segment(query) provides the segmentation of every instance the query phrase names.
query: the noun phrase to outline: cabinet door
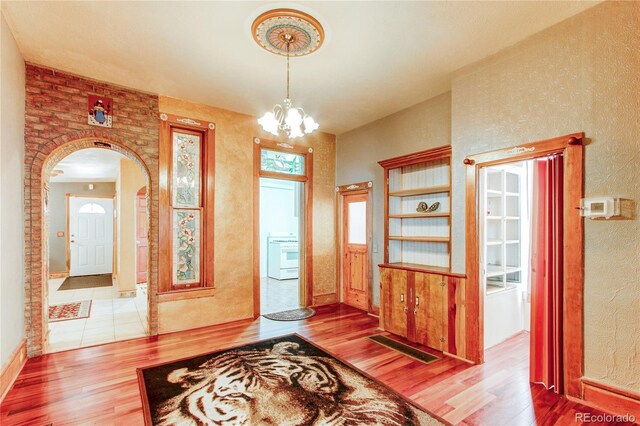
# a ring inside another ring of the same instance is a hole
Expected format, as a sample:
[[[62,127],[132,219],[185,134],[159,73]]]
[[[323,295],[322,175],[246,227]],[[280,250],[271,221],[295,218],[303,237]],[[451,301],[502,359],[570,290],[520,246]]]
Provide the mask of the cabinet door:
[[[407,337],[407,314],[405,310],[407,303],[407,271],[388,268],[380,268],[381,290],[380,296],[381,304],[381,325],[383,329],[389,332],[403,337]]]
[[[448,278],[440,275],[422,273],[415,273],[415,293],[414,308],[413,312],[415,317],[415,338],[416,342],[438,350],[446,350],[445,344],[447,335],[447,328],[446,328],[448,308],[447,288],[446,283]]]

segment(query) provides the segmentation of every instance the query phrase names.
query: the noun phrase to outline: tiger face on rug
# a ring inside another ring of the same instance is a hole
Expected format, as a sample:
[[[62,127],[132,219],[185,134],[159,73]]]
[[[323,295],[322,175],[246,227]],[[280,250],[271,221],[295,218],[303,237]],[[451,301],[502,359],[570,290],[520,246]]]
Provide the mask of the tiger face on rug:
[[[159,405],[154,416],[154,424],[163,426],[176,425],[370,425],[435,425],[440,423],[377,382],[360,374],[333,358],[305,355],[297,342],[278,342],[269,349],[232,350],[213,357],[195,369],[182,368],[171,371],[166,379],[170,382],[181,385],[185,391]]]

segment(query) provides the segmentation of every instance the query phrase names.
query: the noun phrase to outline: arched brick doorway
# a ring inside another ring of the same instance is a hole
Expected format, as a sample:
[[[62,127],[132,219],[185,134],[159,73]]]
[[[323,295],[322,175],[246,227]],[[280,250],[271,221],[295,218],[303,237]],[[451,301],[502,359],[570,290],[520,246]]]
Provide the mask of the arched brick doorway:
[[[25,155],[25,323],[29,357],[44,353],[44,341],[47,329],[47,318],[48,314],[45,310],[45,287],[49,279],[47,236],[46,208],[49,179],[54,166],[63,158],[76,151],[88,148],[99,148],[118,152],[131,160],[139,166],[145,177],[148,197],[149,251],[148,314],[149,333],[153,335],[157,334],[157,282],[158,208],[157,147],[139,146],[124,142],[110,135],[103,134],[100,130],[87,130],[60,137],[34,147],[27,144]]]

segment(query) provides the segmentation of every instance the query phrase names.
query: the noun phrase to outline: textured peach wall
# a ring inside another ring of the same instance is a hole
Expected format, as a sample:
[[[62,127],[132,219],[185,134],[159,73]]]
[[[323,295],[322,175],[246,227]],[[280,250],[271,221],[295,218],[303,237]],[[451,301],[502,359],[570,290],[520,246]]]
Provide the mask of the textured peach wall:
[[[274,138],[260,130],[255,117],[196,103],[167,97],[160,97],[159,108],[161,112],[214,122],[216,126],[215,203],[215,294],[210,297],[181,301],[159,302],[159,332],[164,332],[203,326],[251,317],[253,313],[252,299],[253,225],[253,139],[257,137],[268,139]],[[313,244],[314,296],[335,293],[334,202],[335,192],[335,135],[317,132],[302,139],[295,139],[295,144],[313,147],[314,151]]]
[[[452,140],[454,165],[460,165],[466,155],[582,131],[591,141],[586,148],[585,189],[587,197],[613,195],[640,201],[640,100],[640,2],[605,2],[455,74],[452,89]],[[624,221],[585,221],[585,376],[628,389],[640,391],[640,225],[637,219]],[[464,215],[458,214],[453,217],[454,270],[464,271]],[[453,166],[454,211],[464,212],[464,168]]]

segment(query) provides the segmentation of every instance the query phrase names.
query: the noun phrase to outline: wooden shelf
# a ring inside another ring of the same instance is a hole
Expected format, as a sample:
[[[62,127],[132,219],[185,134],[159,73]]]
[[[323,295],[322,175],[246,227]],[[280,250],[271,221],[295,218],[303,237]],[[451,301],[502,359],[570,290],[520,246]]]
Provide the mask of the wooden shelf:
[[[450,185],[441,185],[439,186],[435,186],[419,188],[403,190],[395,191],[390,191],[388,194],[389,196],[406,197],[418,195],[423,195],[437,193],[445,193],[450,192]]]
[[[447,243],[450,241],[449,237],[429,237],[407,236],[388,236],[389,240],[409,241],[418,242],[434,242]]]
[[[450,217],[450,212],[434,212],[432,213],[420,213],[398,214],[389,214],[389,218],[399,219],[412,218],[423,218],[446,217]]]
[[[394,263],[386,263],[380,264],[377,266],[387,268],[407,270],[417,272],[422,272],[440,274],[449,276],[462,278],[466,278],[466,275],[464,274],[455,273],[451,272],[450,268],[428,265],[410,263],[402,262],[398,262]]]

